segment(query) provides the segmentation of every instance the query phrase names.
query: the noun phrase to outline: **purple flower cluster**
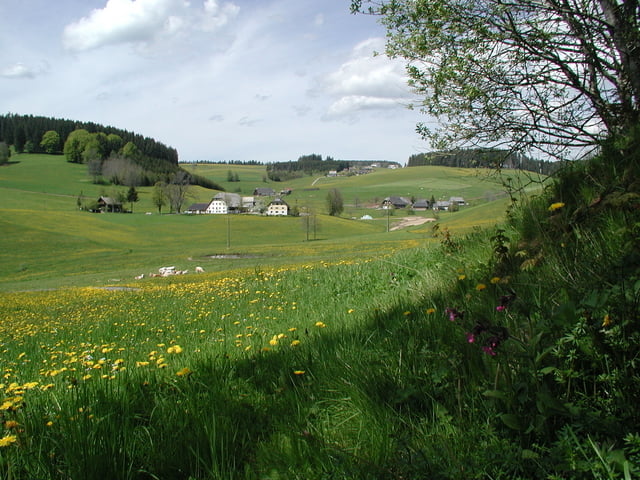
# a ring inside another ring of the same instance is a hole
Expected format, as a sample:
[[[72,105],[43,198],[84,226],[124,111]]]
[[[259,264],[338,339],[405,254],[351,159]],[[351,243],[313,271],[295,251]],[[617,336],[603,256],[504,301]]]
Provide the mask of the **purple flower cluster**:
[[[476,322],[471,331],[466,332],[466,339],[468,343],[479,343],[483,339],[481,348],[483,352],[491,356],[496,356],[497,350],[502,343],[509,338],[509,332],[507,328],[499,326],[494,326],[489,322],[485,320]],[[499,305],[495,308],[499,312],[503,312],[512,304],[516,297],[515,293],[508,295],[504,295],[499,298]],[[462,322],[465,313],[454,308],[446,308],[445,312],[451,322]]]

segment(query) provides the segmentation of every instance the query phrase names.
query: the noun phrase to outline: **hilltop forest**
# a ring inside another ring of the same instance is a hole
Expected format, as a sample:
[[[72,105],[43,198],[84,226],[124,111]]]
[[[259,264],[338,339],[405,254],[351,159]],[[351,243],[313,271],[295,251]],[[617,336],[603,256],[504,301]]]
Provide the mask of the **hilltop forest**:
[[[220,186],[205,178],[190,174],[187,178],[178,165],[178,153],[176,149],[165,145],[151,138],[125,130],[95,123],[28,115],[7,114],[0,116],[0,145],[11,146],[16,153],[27,153],[64,154],[68,162],[86,164],[89,174],[96,183],[109,183],[132,186],[152,185],[158,182],[172,182],[179,177],[181,182],[187,181],[206,188],[222,190]]]

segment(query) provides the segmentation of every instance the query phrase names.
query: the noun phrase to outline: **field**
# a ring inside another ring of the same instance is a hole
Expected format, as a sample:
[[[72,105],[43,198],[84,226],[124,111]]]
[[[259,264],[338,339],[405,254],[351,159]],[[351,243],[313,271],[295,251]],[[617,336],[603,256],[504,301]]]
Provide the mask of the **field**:
[[[85,166],[67,163],[62,156],[16,155],[12,164],[0,168],[0,227],[3,233],[0,243],[0,260],[4,267],[0,273],[0,291],[50,288],[74,285],[102,285],[127,281],[143,273],[147,275],[165,265],[175,265],[180,269],[192,271],[198,265],[209,271],[223,271],[227,269],[373,256],[418,245],[433,238],[430,224],[388,232],[407,212],[388,212],[375,208],[383,197],[393,194],[419,198],[464,196],[471,205],[459,212],[438,214],[439,225],[462,231],[494,224],[503,217],[508,202],[501,191],[500,179],[489,176],[488,172],[430,167],[377,171],[369,175],[344,178],[306,177],[284,185],[264,181],[264,166],[197,165],[185,167],[223,185],[225,189],[250,195],[256,187],[267,185],[277,190],[291,187],[294,193],[286,198],[288,203],[316,213],[316,227],[311,233],[301,217],[269,218],[253,216],[197,216],[158,214],[151,201],[151,188],[140,188],[140,201],[133,205],[134,214],[91,214],[78,210],[78,199],[96,199],[101,195],[112,195],[115,187],[96,185],[90,182]],[[324,215],[327,190],[339,188],[345,200],[345,213],[339,218]],[[209,201],[215,192],[193,186],[188,203]],[[226,182],[228,170],[238,174],[239,182]],[[373,216],[371,221],[356,220],[365,214]],[[432,212],[421,212],[416,215],[433,216]],[[236,258],[219,258],[232,254]]]
[[[615,323],[628,308],[635,279],[602,294],[591,292],[594,276],[602,286],[611,281],[601,259],[614,258],[626,242],[584,233],[580,243],[566,245],[551,237],[544,262],[533,245],[511,242],[511,226],[521,214],[523,227],[540,235],[571,217],[558,202],[551,209],[546,198],[530,196],[535,208],[525,209],[502,225],[508,199],[500,194],[500,181],[484,172],[428,167],[376,172],[362,177],[297,179],[286,201],[316,211],[319,229],[309,240],[301,218],[158,214],[152,210],[147,188],[131,214],[94,214],[78,210],[77,197],[94,198],[109,191],[88,181],[82,166],[67,164],[61,157],[15,156],[11,165],[0,168],[0,250],[4,268],[0,276],[0,429],[0,479],[239,479],[252,480],[399,479],[628,478],[637,470],[631,460],[640,440],[622,427],[634,424],[634,411],[600,424],[591,418],[616,406],[607,393],[635,374],[597,353],[598,345],[578,333],[587,306],[597,325],[613,325],[604,341],[631,352],[635,345]],[[414,214],[376,210],[379,199],[393,194],[419,197],[423,191],[435,197],[462,195],[471,203],[457,212],[439,213],[435,221],[396,229],[402,220],[433,216],[433,212]],[[233,167],[241,181],[225,183],[228,166],[197,165],[197,172],[245,194],[264,183],[259,167]],[[340,188],[348,206],[339,219],[322,213],[328,188]],[[165,265],[192,271],[187,275],[134,280]],[[194,188],[192,201],[207,201],[214,192]],[[624,431],[629,434],[614,445],[606,435]],[[571,363],[581,355],[588,372]],[[604,294],[615,298],[612,308],[603,301]],[[358,220],[366,212],[373,220]],[[206,273],[192,273],[200,265]]]

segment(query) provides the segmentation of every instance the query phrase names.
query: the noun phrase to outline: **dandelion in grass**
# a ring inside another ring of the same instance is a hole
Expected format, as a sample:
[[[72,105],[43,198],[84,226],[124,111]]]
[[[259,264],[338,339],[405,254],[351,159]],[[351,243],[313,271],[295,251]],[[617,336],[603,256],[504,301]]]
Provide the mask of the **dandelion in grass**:
[[[436,309],[434,308],[429,308],[426,310],[426,314],[429,315],[431,315],[435,313],[436,311]]]
[[[275,334],[269,342],[270,345],[272,346],[276,346],[278,343],[278,336],[276,335]]]
[[[315,323],[315,326],[319,328],[325,328],[326,326],[325,322],[319,321]]]
[[[499,283],[501,280],[501,278],[496,276],[490,279],[490,283],[494,285]]]
[[[172,354],[178,354],[183,352],[183,348],[181,346],[177,345],[173,345],[167,349],[167,353]]]
[[[548,208],[549,211],[552,212],[556,211],[564,207],[565,205],[565,203],[561,202],[555,202],[557,203],[552,203]]]
[[[353,313],[355,310],[352,308],[351,308],[346,312],[349,314]]]
[[[307,372],[304,370],[295,370],[293,373],[296,375],[301,376],[299,375],[303,375]]]
[[[466,279],[466,275],[462,274],[458,275],[458,280],[461,281],[465,280]]]
[[[404,311],[403,314],[405,316],[410,316],[411,314],[411,312],[409,311]]]
[[[293,347],[300,345],[300,341],[298,340],[293,340],[290,345]]]
[[[14,429],[18,427],[19,427],[19,423],[17,421],[13,420],[9,420],[5,421],[4,425],[6,429]]]
[[[6,447],[13,444],[17,442],[17,436],[15,435],[7,435],[1,438],[0,439],[0,447]]]
[[[476,285],[475,289],[478,291],[482,291],[486,289],[487,288],[485,284],[484,283],[480,283]]]
[[[184,376],[188,376],[192,374],[192,372],[189,368],[185,367],[183,368],[177,372],[176,371],[176,375],[181,377]]]

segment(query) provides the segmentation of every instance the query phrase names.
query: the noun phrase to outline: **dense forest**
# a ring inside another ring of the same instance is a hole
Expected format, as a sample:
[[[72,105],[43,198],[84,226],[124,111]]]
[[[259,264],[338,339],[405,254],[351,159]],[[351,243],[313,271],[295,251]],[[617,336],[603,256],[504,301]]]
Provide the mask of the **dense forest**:
[[[478,168],[482,167],[495,168],[513,168],[530,171],[546,175],[553,173],[559,166],[558,162],[554,162],[532,159],[519,153],[496,149],[455,149],[457,150],[430,152],[417,154],[410,156],[407,166],[423,166],[427,165],[446,166],[464,168]]]
[[[131,142],[145,157],[162,160],[178,165],[178,153],[176,149],[167,146],[151,138],[125,130],[109,126],[105,126],[91,122],[84,122],[40,116],[10,114],[0,115],[0,141],[12,146],[17,153],[62,153],[62,149],[69,135],[76,130],[83,129],[90,133],[103,133],[107,135],[116,135],[120,137],[124,144]],[[49,131],[54,131],[58,133],[60,141],[59,148],[56,152],[47,151],[41,144],[44,134]]]

